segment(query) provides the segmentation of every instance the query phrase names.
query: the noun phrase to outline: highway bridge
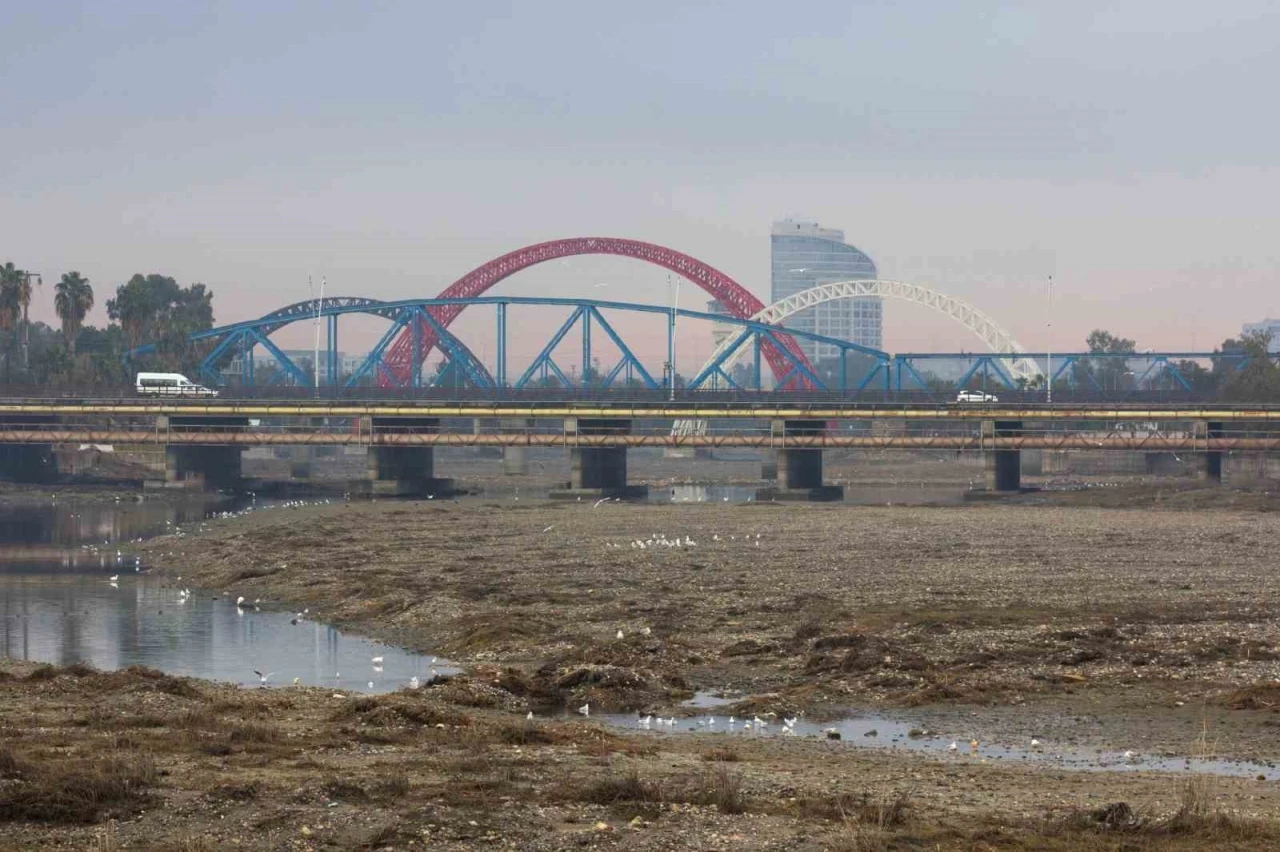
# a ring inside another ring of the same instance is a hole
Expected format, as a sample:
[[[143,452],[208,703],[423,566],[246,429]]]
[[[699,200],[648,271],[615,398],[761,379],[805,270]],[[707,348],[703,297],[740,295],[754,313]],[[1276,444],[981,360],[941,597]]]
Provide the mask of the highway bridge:
[[[0,398],[0,442],[11,477],[33,470],[55,444],[157,445],[166,449],[167,481],[228,485],[239,479],[240,453],[245,447],[339,445],[368,448],[370,484],[389,493],[424,493],[436,488],[434,447],[503,447],[513,458],[533,447],[563,448],[572,458],[570,493],[633,493],[626,482],[628,448],[759,448],[776,454],[780,497],[822,497],[834,493],[822,480],[822,454],[825,449],[939,449],[985,453],[991,489],[1019,489],[1021,450],[1108,450],[1153,453],[1193,453],[1203,456],[1206,478],[1220,481],[1223,454],[1280,452],[1280,406],[1207,403],[1102,404],[866,402],[779,394],[767,399],[644,399],[621,393],[587,398],[420,400],[65,398]],[[671,429],[674,421],[700,421],[705,427],[686,432]]]
[[[761,391],[768,387],[795,392],[905,391],[942,387],[1010,391],[1051,381],[1054,391],[1079,388],[1098,392],[1193,391],[1189,363],[1239,369],[1249,360],[1242,355],[1200,351],[1125,353],[1031,353],[989,314],[957,297],[917,283],[882,280],[828,282],[767,305],[721,271],[687,254],[651,243],[612,237],[581,237],[541,243],[511,251],[467,273],[434,297],[386,301],[366,296],[330,296],[287,305],[263,315],[191,334],[190,341],[203,356],[196,372],[209,386],[247,388],[258,386],[420,388],[444,384],[456,392],[467,388],[496,391],[536,388],[657,389]],[[723,312],[695,311],[668,306],[612,300],[492,294],[492,288],[534,265],[583,255],[607,255],[651,264],[681,277],[714,298]],[[795,316],[830,302],[869,298],[898,300],[943,314],[976,340],[979,352],[892,353],[787,326]],[[528,329],[527,315],[546,309],[560,309],[565,317],[529,364],[510,364],[509,327]],[[357,366],[343,375],[340,363],[341,322],[359,316],[375,316],[389,324]],[[665,324],[664,359],[650,363],[625,338],[618,317],[645,318]],[[296,323],[315,326],[315,353],[300,363],[278,346],[272,336]],[[673,366],[693,338],[709,340],[714,326],[719,343],[693,375],[679,379]],[[449,327],[468,309],[492,312],[492,337],[466,342]],[[811,364],[798,341],[809,341],[840,354],[829,363]],[[150,343],[133,348],[128,357],[140,363],[157,348]],[[433,352],[439,353],[441,369],[433,373],[425,367]],[[260,359],[272,364],[268,375],[258,376]],[[490,362],[476,355],[476,349],[493,354]]]

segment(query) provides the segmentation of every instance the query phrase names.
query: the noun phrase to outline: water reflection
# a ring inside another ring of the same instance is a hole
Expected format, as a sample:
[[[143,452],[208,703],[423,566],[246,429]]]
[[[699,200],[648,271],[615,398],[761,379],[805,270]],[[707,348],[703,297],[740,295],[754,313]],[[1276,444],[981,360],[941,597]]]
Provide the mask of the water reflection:
[[[1015,763],[1082,771],[1132,771],[1187,772],[1280,780],[1280,769],[1274,763],[1254,760],[1200,759],[1188,755],[1144,754],[1101,749],[1067,743],[1015,743],[986,737],[984,731],[968,730],[943,735],[936,730],[942,724],[925,715],[861,714],[826,723],[814,723],[801,718],[786,720],[771,714],[765,719],[731,716],[715,709],[733,701],[719,698],[701,692],[682,706],[700,708],[708,712],[698,717],[670,717],[671,725],[651,717],[647,723],[633,714],[601,714],[592,716],[614,727],[651,732],[655,734],[695,734],[758,738],[819,738],[844,747],[923,753],[948,761],[979,764]]]
[[[236,499],[191,499],[175,503],[153,501],[119,504],[70,504],[8,510],[0,521],[0,656],[65,665],[83,661],[103,670],[141,664],[170,673],[244,684],[259,684],[255,670],[270,674],[268,685],[299,683],[372,692],[392,691],[417,677],[420,683],[458,670],[447,663],[372,642],[305,619],[292,624],[293,613],[241,610],[233,600],[195,589],[185,601],[176,586],[142,572],[132,558],[118,553],[119,543],[152,536],[218,512],[238,509]],[[380,667],[373,664],[372,657],[384,658]]]

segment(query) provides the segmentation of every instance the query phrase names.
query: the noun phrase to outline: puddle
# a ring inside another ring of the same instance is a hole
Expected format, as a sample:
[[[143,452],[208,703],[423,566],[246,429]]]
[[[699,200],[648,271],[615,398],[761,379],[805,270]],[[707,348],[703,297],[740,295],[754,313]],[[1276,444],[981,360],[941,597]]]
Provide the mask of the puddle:
[[[743,718],[713,713],[711,709],[741,700],[719,698],[709,693],[701,693],[681,706],[708,711],[692,717],[653,717],[647,722],[633,714],[591,714],[591,718],[619,728],[659,735],[700,734],[717,738],[809,738],[830,742],[832,746],[906,752],[929,755],[943,761],[974,764],[1015,764],[1075,771],[1149,771],[1175,773],[1196,773],[1280,780],[1280,770],[1273,761],[1241,761],[1192,758],[1184,755],[1131,753],[1042,741],[1038,744],[983,740],[980,731],[934,731],[925,717],[859,714],[834,722],[814,723],[798,717],[789,728],[781,717],[755,717]]]

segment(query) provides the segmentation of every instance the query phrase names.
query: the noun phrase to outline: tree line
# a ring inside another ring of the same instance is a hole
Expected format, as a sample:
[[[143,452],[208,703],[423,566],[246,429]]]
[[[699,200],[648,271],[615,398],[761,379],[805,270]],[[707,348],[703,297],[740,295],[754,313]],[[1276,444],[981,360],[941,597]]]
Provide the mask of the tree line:
[[[60,326],[55,329],[42,322],[30,322],[29,313],[33,299],[45,296],[42,278],[6,262],[0,269],[0,375],[6,383],[38,385],[88,385],[128,383],[137,369],[193,373],[208,348],[191,344],[189,335],[213,327],[214,316],[211,291],[201,282],[181,287],[174,278],[158,274],[135,274],[105,301],[108,323],[103,327],[84,324],[98,297],[91,282],[77,271],[63,273],[52,289],[53,306]],[[155,350],[126,361],[126,353],[145,343],[155,343]]]
[[[1271,337],[1270,332],[1247,332],[1235,338],[1228,338],[1215,348],[1207,366],[1199,361],[1188,359],[1170,360],[1169,365],[1185,381],[1186,386],[1167,370],[1154,370],[1144,383],[1138,369],[1145,371],[1150,350],[1139,352],[1137,342],[1096,328],[1086,338],[1087,353],[1099,357],[1081,358],[1070,365],[1069,372],[1056,377],[1053,384],[1054,390],[1075,388],[1110,393],[1140,390],[1157,390],[1192,393],[1198,396],[1235,401],[1262,401],[1280,399],[1280,364],[1270,351]],[[1019,381],[1020,389],[1044,389],[1045,377],[1040,376],[1030,382]]]

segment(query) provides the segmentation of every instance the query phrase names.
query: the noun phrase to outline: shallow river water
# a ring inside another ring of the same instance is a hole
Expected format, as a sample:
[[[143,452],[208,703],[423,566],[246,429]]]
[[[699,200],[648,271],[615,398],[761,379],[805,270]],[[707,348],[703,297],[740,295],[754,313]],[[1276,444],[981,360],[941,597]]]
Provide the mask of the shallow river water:
[[[197,522],[213,512],[241,508],[228,500],[197,500],[178,503],[161,502],[63,505],[7,510],[0,521],[0,656],[64,665],[82,661],[105,670],[139,664],[175,674],[250,685],[261,683],[260,671],[270,685],[294,682],[369,692],[388,691],[458,670],[443,661],[376,643],[303,618],[294,623],[296,613],[244,606],[210,591],[192,589],[189,598],[180,592],[180,583],[149,576],[142,565],[117,550],[121,543],[156,535],[186,523]],[[257,511],[288,511],[264,504]]]

